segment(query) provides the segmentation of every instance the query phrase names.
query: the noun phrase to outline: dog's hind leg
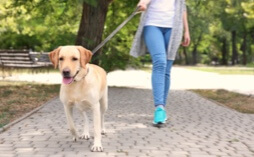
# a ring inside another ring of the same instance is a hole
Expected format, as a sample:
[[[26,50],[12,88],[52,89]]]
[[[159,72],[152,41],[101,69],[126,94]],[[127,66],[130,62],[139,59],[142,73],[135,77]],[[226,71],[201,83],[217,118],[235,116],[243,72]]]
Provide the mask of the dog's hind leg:
[[[101,115],[101,129],[102,129],[101,133],[104,135],[106,132],[104,122],[104,115],[108,108],[108,95],[106,90],[103,96],[100,101],[100,105]]]
[[[73,141],[77,141],[78,137],[75,127],[73,119],[73,106],[69,104],[64,104],[64,107],[67,120],[67,123],[69,127],[71,133],[73,137]]]
[[[89,120],[87,115],[85,111],[82,112],[84,119],[85,123],[84,124],[84,130],[80,138],[83,139],[89,140],[88,139],[90,138],[89,129]]]

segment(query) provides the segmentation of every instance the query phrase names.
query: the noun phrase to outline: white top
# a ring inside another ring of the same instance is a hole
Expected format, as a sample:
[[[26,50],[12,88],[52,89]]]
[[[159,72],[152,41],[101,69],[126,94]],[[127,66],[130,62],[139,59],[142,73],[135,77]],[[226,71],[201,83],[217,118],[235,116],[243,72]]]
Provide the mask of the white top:
[[[175,0],[151,0],[150,4],[147,10],[147,17],[145,22],[145,26],[148,25],[163,27],[172,28],[174,19],[175,9]]]

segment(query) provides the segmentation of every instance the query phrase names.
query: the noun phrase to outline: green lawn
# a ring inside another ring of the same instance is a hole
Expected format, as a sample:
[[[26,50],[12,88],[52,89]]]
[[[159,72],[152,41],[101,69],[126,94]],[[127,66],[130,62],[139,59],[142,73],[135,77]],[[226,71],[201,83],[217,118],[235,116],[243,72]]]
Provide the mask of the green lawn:
[[[203,66],[190,66],[192,67],[187,67],[188,69],[197,70],[208,72],[212,72],[220,74],[230,74],[234,75],[232,74],[239,75],[254,75],[254,67],[219,67]]]
[[[254,114],[254,98],[253,96],[249,96],[221,89],[212,90],[194,89],[196,90],[192,89],[194,90],[190,90],[204,97],[219,103],[229,108],[231,108],[240,112],[245,113]]]
[[[40,106],[51,99],[57,96],[59,92],[60,85],[44,85],[32,83],[20,82],[16,82],[0,81],[0,95],[1,99],[0,106],[0,128],[5,125],[18,118],[36,108]]]

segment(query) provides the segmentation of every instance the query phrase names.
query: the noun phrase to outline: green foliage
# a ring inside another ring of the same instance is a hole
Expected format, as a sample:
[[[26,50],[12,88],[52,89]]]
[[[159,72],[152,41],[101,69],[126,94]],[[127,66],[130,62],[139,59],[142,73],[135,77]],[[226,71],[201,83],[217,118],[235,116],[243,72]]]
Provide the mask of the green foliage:
[[[247,56],[248,62],[253,62],[253,51],[251,48],[254,42],[253,36],[254,32],[253,8],[253,0],[215,0],[217,1],[205,0],[189,1],[187,0],[190,32],[192,41],[191,40],[191,45],[187,50],[187,54],[189,59],[193,59],[193,54],[197,45],[197,56],[198,62],[210,64],[216,57],[221,63],[222,57],[222,52],[226,53],[226,59],[229,64],[232,56],[232,37],[231,35],[232,31],[236,31],[236,46],[238,54],[238,59],[241,63],[243,59],[243,49],[244,41],[243,39],[246,35],[246,47],[245,52]],[[183,56],[183,55],[180,48],[180,55]],[[226,52],[222,47],[226,48]]]
[[[98,2],[98,0],[82,0],[85,2],[95,7],[97,6]]]
[[[254,2],[252,1],[248,1],[250,2],[245,2],[241,3],[241,5],[243,8],[245,12],[244,16],[246,16],[248,18],[254,19]]]
[[[254,4],[253,0],[195,0],[187,0],[189,24],[191,37],[191,44],[184,53],[182,48],[179,49],[181,59],[179,63],[187,62],[192,63],[196,55],[198,63],[210,64],[214,59],[221,63],[223,58],[223,51],[226,55],[226,62],[230,63],[232,55],[232,31],[236,31],[236,47],[238,54],[238,59],[241,64],[245,54],[247,59],[247,64],[252,64],[254,60],[254,8]],[[50,51],[60,45],[74,45],[76,38],[82,13],[82,6],[83,2],[96,7],[99,1],[97,0],[54,0],[50,1],[46,0],[10,0],[8,1],[0,1],[0,49],[20,49],[27,48],[36,51]],[[140,15],[137,15],[125,26],[103,47],[101,55],[99,55],[100,65],[108,71],[118,68],[124,69],[127,65],[131,64],[135,66],[140,66],[142,61],[146,61],[150,62],[150,56],[148,55],[135,60],[129,53],[134,36],[138,26]],[[103,38],[105,38],[134,11],[139,0],[115,0],[109,5],[106,22],[104,28]]]
[[[139,16],[141,15],[136,15],[133,19],[120,30],[103,48],[103,52],[101,56],[100,55],[101,66],[105,68],[108,71],[119,68],[121,69],[125,69],[126,65],[131,64],[135,66],[135,65],[139,65],[137,61],[129,55],[130,48],[136,31],[138,26],[139,20]],[[110,33],[114,31],[116,27],[122,23],[135,9],[138,1],[120,0],[114,0],[109,7],[109,9],[104,29],[104,38],[106,38]]]
[[[77,30],[79,23],[81,12],[82,7],[78,1],[69,1],[65,0],[53,1],[42,0],[20,1],[8,1],[0,3],[0,6],[2,11],[0,14],[0,22],[4,24],[0,26],[0,47],[8,49],[10,48],[17,49],[24,49],[22,48],[32,49],[36,51],[49,51],[60,45],[74,44],[75,39]]]

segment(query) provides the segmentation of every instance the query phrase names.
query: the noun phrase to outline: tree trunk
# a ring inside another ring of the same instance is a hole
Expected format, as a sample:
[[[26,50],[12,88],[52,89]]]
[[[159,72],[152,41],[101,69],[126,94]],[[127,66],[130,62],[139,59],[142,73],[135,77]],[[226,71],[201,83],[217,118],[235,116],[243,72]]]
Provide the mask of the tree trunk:
[[[222,48],[222,65],[227,65],[227,39],[225,38],[222,39],[222,45],[223,43]]]
[[[195,65],[197,64],[197,49],[200,43],[200,42],[202,39],[203,32],[200,32],[200,34],[197,41],[194,45],[194,47],[192,53],[192,64]]]
[[[231,32],[232,38],[232,65],[234,65],[238,63],[238,56],[237,52],[236,39],[236,31],[235,30]]]
[[[242,60],[242,64],[245,65],[247,64],[247,52],[246,54],[247,46],[247,33],[244,33],[243,38],[243,42],[241,46],[241,50],[243,53]]]
[[[104,28],[104,24],[105,22],[108,9],[108,6],[111,1],[112,0],[98,0],[97,5],[98,6],[92,6],[88,4],[85,1],[83,4],[83,8],[81,20],[76,40],[76,45],[81,45],[86,48],[90,50],[92,50],[102,41],[102,37]],[[101,53],[100,49],[93,57],[93,63],[98,64],[99,64],[99,61],[97,56]]]
[[[185,64],[188,65],[189,65],[189,61],[187,53],[185,46],[183,49],[183,53],[185,57]]]
[[[192,65],[196,65],[197,63],[197,45],[194,45],[194,47],[192,53]]]

